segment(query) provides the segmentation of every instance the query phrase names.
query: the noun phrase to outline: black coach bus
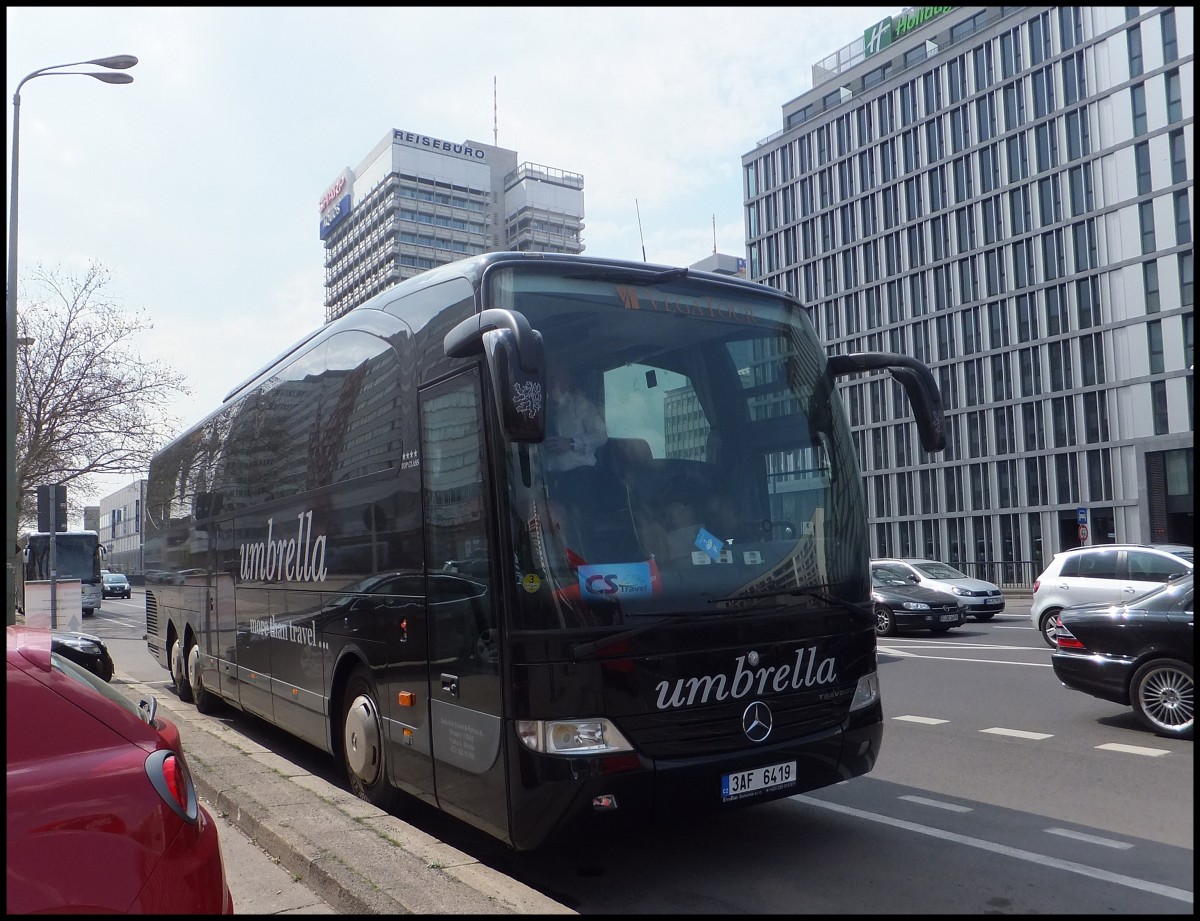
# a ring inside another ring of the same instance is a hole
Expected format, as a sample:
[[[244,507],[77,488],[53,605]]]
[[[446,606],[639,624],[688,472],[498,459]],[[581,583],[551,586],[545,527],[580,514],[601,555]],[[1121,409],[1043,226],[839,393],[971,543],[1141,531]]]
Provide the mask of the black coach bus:
[[[402,282],[314,332],[227,396],[220,408],[157,453],[150,466],[145,525],[147,643],[183,698],[206,712],[220,700],[267,720],[341,759],[354,793],[388,810],[401,794],[414,796],[521,849],[538,847],[567,825],[648,820],[732,808],[816,789],[872,770],[882,733],[863,485],[848,424],[834,388],[838,375],[888,370],[907,392],[925,451],[944,447],[942,408],[927,367],[891,352],[826,356],[802,304],[769,286],[692,270],[579,256],[497,253],[465,259]],[[557,432],[546,369],[560,368],[603,418],[602,437],[576,469],[560,473],[549,449]]]

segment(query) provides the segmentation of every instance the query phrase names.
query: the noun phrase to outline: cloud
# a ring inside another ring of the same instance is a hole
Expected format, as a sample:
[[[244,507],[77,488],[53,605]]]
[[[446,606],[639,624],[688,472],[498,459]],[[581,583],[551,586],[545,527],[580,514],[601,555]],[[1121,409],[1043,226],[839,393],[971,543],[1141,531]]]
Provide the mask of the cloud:
[[[191,424],[217,405],[229,389],[324,320],[324,252],[318,236],[317,199],[345,166],[355,167],[390,129],[402,128],[454,140],[494,141],[518,152],[518,158],[584,175],[586,251],[591,255],[642,259],[665,263],[690,264],[712,253],[714,223],[720,252],[745,254],[741,157],[781,127],[781,106],[811,86],[811,64],[852,41],[892,8],[710,7],[9,7],[7,72],[10,97],[21,77],[49,64],[127,52],[139,56],[132,85],[111,86],[83,77],[36,79],[22,87],[20,166],[20,264],[100,261],[113,270],[113,293],[146,310],[156,327],[144,347],[186,374],[195,392],[177,408],[182,423]]]

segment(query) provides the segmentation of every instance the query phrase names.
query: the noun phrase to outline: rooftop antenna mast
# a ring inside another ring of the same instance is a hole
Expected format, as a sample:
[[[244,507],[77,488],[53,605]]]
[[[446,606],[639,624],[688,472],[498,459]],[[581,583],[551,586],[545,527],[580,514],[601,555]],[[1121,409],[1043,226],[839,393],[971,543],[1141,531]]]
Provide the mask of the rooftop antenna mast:
[[[713,254],[716,255],[717,253],[717,239],[716,235],[715,212],[713,215],[713,237],[714,241],[713,250]]]
[[[641,242],[644,263],[647,261],[646,254],[644,242],[644,236],[642,230],[642,225],[640,215],[640,206],[638,205],[638,201],[635,196],[635,207],[637,211],[639,230],[639,235]]]
[[[498,108],[497,85],[497,78],[495,75],[493,79],[494,111],[494,127],[493,131],[494,139],[494,146],[498,146]]]

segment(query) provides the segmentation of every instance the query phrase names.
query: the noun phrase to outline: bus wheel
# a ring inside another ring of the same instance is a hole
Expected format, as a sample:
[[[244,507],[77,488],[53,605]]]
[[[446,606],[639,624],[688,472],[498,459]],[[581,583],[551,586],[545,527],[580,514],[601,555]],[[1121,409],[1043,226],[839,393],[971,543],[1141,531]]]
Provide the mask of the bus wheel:
[[[197,644],[193,644],[189,649],[187,656],[187,675],[197,711],[202,714],[210,714],[216,711],[218,707],[218,697],[204,688],[201,668],[199,648]]]
[[[185,703],[193,703],[192,689],[187,677],[181,640],[176,639],[172,645],[170,655],[170,671],[179,699]]]
[[[388,783],[383,724],[377,697],[368,674],[362,667],[357,667],[351,674],[344,692],[343,730],[342,739],[343,760],[350,789],[357,796],[387,811],[394,805],[397,791]]]

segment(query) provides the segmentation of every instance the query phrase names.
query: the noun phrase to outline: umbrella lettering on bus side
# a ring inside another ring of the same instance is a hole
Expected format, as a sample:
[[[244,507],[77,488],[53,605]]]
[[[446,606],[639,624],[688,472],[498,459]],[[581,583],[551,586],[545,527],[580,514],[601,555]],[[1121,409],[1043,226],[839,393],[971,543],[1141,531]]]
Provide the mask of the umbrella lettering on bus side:
[[[266,581],[324,581],[328,573],[325,563],[326,535],[322,534],[312,539],[312,521],[313,511],[309,510],[298,515],[298,529],[296,538],[275,540],[273,533],[274,518],[267,519],[268,530],[266,542],[240,544],[240,575],[243,580]]]

